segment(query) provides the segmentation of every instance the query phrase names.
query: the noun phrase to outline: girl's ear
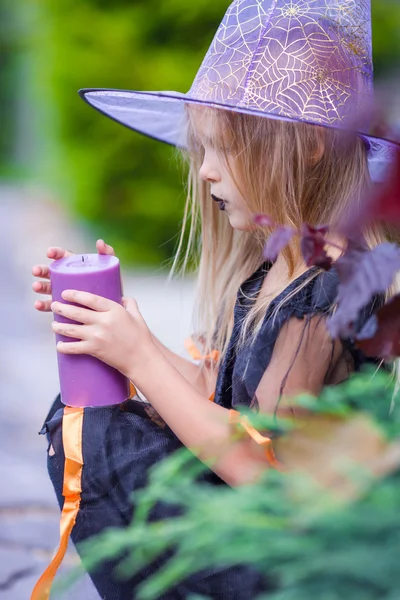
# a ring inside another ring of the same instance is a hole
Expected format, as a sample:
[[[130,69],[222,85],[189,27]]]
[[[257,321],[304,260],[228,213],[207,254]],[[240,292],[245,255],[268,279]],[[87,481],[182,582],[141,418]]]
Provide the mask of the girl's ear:
[[[312,153],[310,158],[312,167],[316,165],[320,162],[324,155],[326,146],[326,132],[325,128],[319,126],[315,126],[315,147]]]

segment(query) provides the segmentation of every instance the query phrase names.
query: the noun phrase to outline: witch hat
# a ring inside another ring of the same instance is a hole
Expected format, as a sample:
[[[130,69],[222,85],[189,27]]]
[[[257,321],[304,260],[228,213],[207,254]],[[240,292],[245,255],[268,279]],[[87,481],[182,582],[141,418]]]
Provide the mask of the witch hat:
[[[188,94],[176,92],[147,92],[101,89],[84,89],[79,92],[82,98],[100,112],[134,130],[172,145],[184,148],[186,144],[186,121],[185,104],[197,104],[275,119],[296,121],[336,128],[352,128],[357,121],[356,132],[368,142],[370,162],[390,156],[394,141],[370,133],[369,117],[373,96],[373,79],[371,13],[370,0],[235,0],[228,9]]]

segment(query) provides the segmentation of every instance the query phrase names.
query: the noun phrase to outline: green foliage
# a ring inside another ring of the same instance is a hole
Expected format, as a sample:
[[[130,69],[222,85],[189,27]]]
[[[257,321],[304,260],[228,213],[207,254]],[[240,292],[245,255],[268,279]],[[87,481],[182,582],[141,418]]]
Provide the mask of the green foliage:
[[[374,61],[375,71],[378,78],[383,77],[389,74],[392,69],[398,69],[400,54],[400,5],[398,0],[372,0],[373,34]]]
[[[0,173],[4,172],[8,167],[12,159],[14,152],[13,142],[16,137],[17,117],[17,108],[15,100],[15,83],[17,67],[18,30],[11,7],[9,0],[4,0],[0,5],[0,112],[1,116],[0,139]]]
[[[107,238],[116,248],[118,255],[136,262],[157,264],[173,255],[185,198],[182,169],[178,163],[176,151],[162,144],[133,133],[102,117],[78,97],[77,90],[84,87],[102,87],[147,90],[173,89],[187,91],[226,7],[226,2],[221,0],[188,2],[184,0],[171,0],[161,3],[157,0],[103,2],[99,0],[61,0],[56,3],[51,0],[27,0],[21,4],[34,5],[35,11],[31,16],[31,26],[35,33],[28,41],[35,58],[33,82],[36,89],[35,102],[43,107],[37,137],[48,140],[47,149],[41,145],[42,160],[37,167],[42,179],[49,181],[75,213],[84,219],[98,235]]]
[[[400,496],[400,473],[395,473],[382,480],[370,479],[366,473],[356,472],[357,477],[367,477],[365,492],[352,502],[334,502],[331,495],[316,488],[309,480],[292,475],[270,471],[262,482],[236,489],[199,483],[197,477],[204,467],[185,449],[152,469],[149,487],[135,493],[135,517],[130,527],[122,530],[111,530],[83,546],[86,567],[90,568],[108,559],[124,555],[118,573],[123,577],[138,571],[166,550],[175,548],[175,554],[166,566],[151,579],[144,582],[136,597],[141,600],[155,600],[168,588],[189,575],[207,567],[228,566],[246,561],[269,576],[276,589],[268,594],[268,600],[339,600],[350,598],[354,600],[395,600],[400,588],[400,572],[397,565],[400,548],[400,529],[398,515]],[[358,375],[342,386],[326,389],[319,400],[304,396],[299,402],[310,410],[330,415],[351,417],[362,410],[390,440],[399,436],[400,410],[391,410],[393,387],[384,374]],[[149,523],[147,519],[152,508],[159,500],[183,507],[182,515],[166,521]],[[262,416],[258,424],[265,425]]]

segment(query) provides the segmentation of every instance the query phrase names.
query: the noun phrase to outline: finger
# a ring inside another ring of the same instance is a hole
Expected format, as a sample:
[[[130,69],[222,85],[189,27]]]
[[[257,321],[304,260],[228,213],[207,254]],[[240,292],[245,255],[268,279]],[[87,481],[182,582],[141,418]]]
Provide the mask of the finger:
[[[51,295],[52,291],[50,282],[36,281],[32,284],[32,288],[34,292],[43,294],[47,295]]]
[[[46,265],[34,265],[32,269],[32,275],[36,277],[41,277],[45,279],[49,279],[50,278],[50,274],[49,267]]]
[[[40,312],[51,312],[51,307],[52,301],[50,300],[46,300],[48,301],[35,301],[34,305],[35,309],[39,311]]]
[[[115,252],[112,246],[109,245],[104,242],[105,241],[101,239],[97,241],[96,246],[97,249],[99,254],[103,254],[115,256]]]
[[[87,328],[83,325],[75,325],[67,323],[61,323],[54,321],[51,326],[53,331],[57,334],[62,336],[76,339],[81,340],[87,339]]]
[[[123,297],[122,301],[125,308],[132,316],[136,316],[141,314],[139,310],[138,305],[135,299],[127,297]]]
[[[62,294],[62,298],[67,301],[84,306],[98,312],[106,312],[112,308],[115,303],[103,297],[93,294],[86,292],[74,290],[65,290]]]
[[[47,252],[47,257],[54,260],[58,260],[65,257],[74,255],[73,254],[73,253],[60,247],[50,247]]]
[[[77,342],[57,342],[57,351],[62,354],[76,355],[89,354],[90,350],[88,343],[84,341]]]
[[[90,325],[96,322],[96,313],[86,308],[83,308],[59,302],[52,302],[51,305],[51,309],[53,313],[64,317],[70,320],[86,325]]]

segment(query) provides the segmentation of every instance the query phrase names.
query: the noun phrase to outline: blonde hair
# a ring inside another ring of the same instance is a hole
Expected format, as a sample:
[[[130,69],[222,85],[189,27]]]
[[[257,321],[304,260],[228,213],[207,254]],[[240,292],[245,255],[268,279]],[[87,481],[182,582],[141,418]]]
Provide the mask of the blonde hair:
[[[210,129],[215,137],[214,143],[225,148],[229,144],[229,155],[225,149],[225,158],[237,186],[253,213],[265,213],[278,224],[301,228],[302,224],[334,226],[352,204],[362,202],[371,187],[365,142],[356,136],[340,131],[297,122],[288,122],[257,117],[219,109],[202,109],[203,116],[214,121]],[[198,276],[194,330],[201,333],[204,355],[217,348],[224,357],[233,327],[233,316],[238,288],[263,262],[262,252],[270,231],[261,228],[248,232],[234,230],[226,217],[210,199],[210,185],[199,178],[199,170],[203,160],[203,149],[197,145],[194,127],[189,126],[189,185],[181,237],[172,270],[185,269],[189,262],[198,266]],[[252,306],[242,326],[242,331],[254,338],[262,322],[272,297],[265,297]],[[302,261],[299,239],[295,238],[283,252],[287,266],[289,278],[293,278]],[[384,232],[376,227],[365,232],[366,241],[371,248],[385,240]],[[286,296],[277,308],[287,301]],[[309,277],[302,285],[308,285]],[[299,292],[299,286],[291,294]]]

